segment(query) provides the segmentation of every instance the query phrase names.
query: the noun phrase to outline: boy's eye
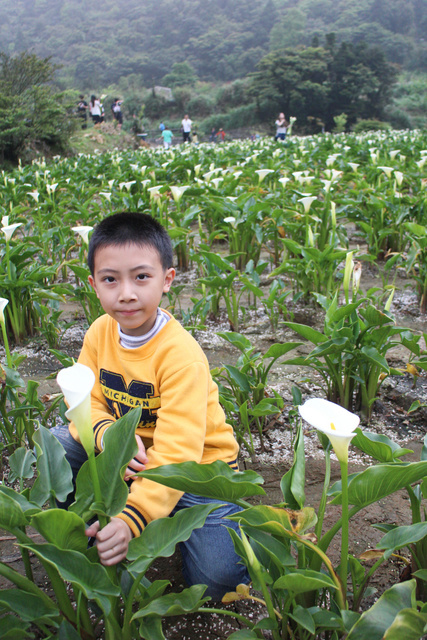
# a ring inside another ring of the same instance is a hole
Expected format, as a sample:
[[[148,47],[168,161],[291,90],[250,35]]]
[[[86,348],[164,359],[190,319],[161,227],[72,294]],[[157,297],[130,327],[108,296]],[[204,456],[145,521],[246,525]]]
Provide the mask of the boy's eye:
[[[114,282],[115,278],[112,276],[108,276],[104,277],[103,281],[109,283],[110,283]]]
[[[138,274],[137,277],[138,280],[143,280],[147,279],[148,276],[146,274],[140,273],[142,274]]]

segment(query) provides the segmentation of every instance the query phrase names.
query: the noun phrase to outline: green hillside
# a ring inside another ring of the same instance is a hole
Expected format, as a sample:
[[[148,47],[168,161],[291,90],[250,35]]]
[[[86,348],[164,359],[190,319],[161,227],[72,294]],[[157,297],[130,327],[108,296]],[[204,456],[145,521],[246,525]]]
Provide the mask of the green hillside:
[[[4,0],[0,0],[0,50],[10,54],[26,50],[43,57],[52,56],[53,61],[63,67],[57,72],[63,86],[89,90],[95,87],[105,87],[134,73],[148,87],[161,82],[163,77],[170,72],[174,63],[187,62],[192,66],[198,79],[217,82],[228,81],[243,77],[254,69],[261,58],[269,52],[289,46],[294,47],[323,41],[326,34],[335,32],[337,44],[343,41],[358,43],[363,40],[382,49],[388,60],[407,70],[425,70],[427,66],[427,0],[206,0],[104,0],[101,4],[85,0]]]

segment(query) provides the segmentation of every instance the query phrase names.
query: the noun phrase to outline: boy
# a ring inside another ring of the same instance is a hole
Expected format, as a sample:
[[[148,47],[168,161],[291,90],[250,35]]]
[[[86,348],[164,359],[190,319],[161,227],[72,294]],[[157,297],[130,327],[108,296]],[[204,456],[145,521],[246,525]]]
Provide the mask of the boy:
[[[237,470],[238,446],[218,401],[218,390],[210,375],[207,359],[197,342],[170,314],[158,307],[163,294],[169,291],[175,276],[171,241],[165,229],[149,215],[136,213],[120,213],[105,218],[95,229],[90,239],[88,261],[91,274],[89,279],[106,313],[95,321],[86,334],[79,361],[94,370],[96,380],[92,393],[92,420],[97,450],[102,450],[103,435],[111,424],[135,405],[134,399],[145,399],[149,408],[144,408],[136,433],[139,452],[126,469],[125,479],[132,479],[132,474],[143,469],[190,460],[206,463],[221,459]],[[235,553],[231,538],[224,525],[238,529],[234,522],[221,519],[240,510],[236,505],[226,504],[208,516],[205,527],[195,530],[188,541],[181,544],[184,577],[189,585],[199,583],[208,584],[207,594],[216,600],[242,582],[249,582],[248,574]],[[97,521],[86,530],[87,536],[96,537],[99,558],[106,567],[125,559],[131,537],[140,535],[147,523],[156,518],[167,516],[179,509],[211,501],[189,494],[185,494],[136,476],[132,481],[126,507],[101,530]],[[72,422],[68,432],[60,431],[55,433],[64,446],[75,475],[86,457]]]

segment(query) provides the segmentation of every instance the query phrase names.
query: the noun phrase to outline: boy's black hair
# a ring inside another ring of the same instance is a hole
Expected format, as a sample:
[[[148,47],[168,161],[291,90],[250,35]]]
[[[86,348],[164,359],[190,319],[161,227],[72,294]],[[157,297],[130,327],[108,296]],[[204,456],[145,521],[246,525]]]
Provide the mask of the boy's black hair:
[[[157,249],[163,269],[167,269],[173,266],[173,252],[171,240],[165,228],[151,216],[147,214],[132,212],[123,212],[106,217],[96,226],[90,238],[88,253],[88,265],[92,276],[94,275],[95,261],[95,254],[98,249],[108,246],[121,246],[129,244],[135,244],[142,247],[147,246]]]

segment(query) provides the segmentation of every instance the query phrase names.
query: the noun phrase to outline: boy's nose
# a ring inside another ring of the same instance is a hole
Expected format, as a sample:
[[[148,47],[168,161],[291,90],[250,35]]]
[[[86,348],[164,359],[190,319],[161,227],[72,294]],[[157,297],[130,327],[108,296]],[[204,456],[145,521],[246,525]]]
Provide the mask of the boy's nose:
[[[120,299],[124,301],[132,300],[136,300],[136,295],[133,288],[132,284],[127,282],[123,282],[120,291]]]

